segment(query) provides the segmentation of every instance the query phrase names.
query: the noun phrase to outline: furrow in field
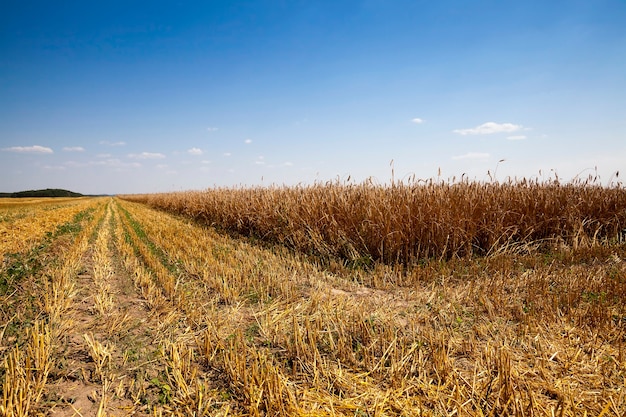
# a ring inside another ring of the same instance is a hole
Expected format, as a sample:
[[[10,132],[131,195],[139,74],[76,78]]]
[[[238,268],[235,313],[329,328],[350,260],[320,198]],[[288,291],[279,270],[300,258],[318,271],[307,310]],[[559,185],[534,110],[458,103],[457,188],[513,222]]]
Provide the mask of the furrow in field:
[[[199,371],[203,366],[195,357],[196,337],[187,324],[184,312],[176,306],[171,288],[166,284],[173,279],[170,272],[159,268],[159,264],[148,258],[145,243],[121,215],[116,204],[109,204],[91,247],[80,260],[81,272],[75,278],[75,296],[68,315],[72,323],[63,340],[59,355],[62,359],[57,367],[54,379],[48,383],[48,401],[51,406],[49,414],[54,416],[95,415],[101,416],[152,415],[172,416],[209,415],[206,410],[220,411],[221,398],[217,404],[212,398],[220,398],[207,380],[209,373]]]
[[[60,416],[148,415],[148,412],[141,413],[149,396],[145,389],[151,376],[147,370],[154,354],[159,349],[152,345],[151,329],[155,324],[148,314],[144,303],[134,287],[132,279],[119,264],[113,236],[114,214],[110,202],[101,217],[89,248],[80,259],[78,273],[73,277],[74,295],[67,313],[67,321],[71,323],[60,342],[59,351],[59,362],[54,374],[47,387],[48,395],[49,415]]]
[[[192,291],[186,285],[179,269],[145,234],[141,223],[122,208],[119,215],[119,223],[116,233],[119,237],[121,255],[127,269],[133,271],[136,285],[143,295],[149,307],[159,318],[159,325],[155,335],[159,341],[161,363],[165,370],[157,378],[152,380],[154,386],[161,390],[160,398],[164,415],[226,415],[230,407],[229,394],[222,389],[219,376],[213,369],[208,369],[198,354],[197,349],[202,321],[197,320],[198,315],[205,311],[193,302],[193,297],[188,297]]]

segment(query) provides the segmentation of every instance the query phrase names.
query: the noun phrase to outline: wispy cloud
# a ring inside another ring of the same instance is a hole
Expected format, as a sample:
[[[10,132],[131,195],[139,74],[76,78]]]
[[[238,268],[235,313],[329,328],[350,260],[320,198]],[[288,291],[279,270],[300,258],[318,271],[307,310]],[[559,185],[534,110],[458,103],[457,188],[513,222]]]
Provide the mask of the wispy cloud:
[[[49,165],[44,165],[43,168],[47,170],[62,171],[66,170],[66,168],[65,166],[61,166],[55,165],[57,166]]]
[[[31,153],[52,154],[53,152],[52,148],[35,145],[33,146],[28,146],[24,147],[20,146],[11,147],[2,149],[3,151],[19,153]]]
[[[252,142],[252,140],[251,139],[247,139],[243,142],[246,144],[251,144]]]
[[[214,132],[219,130],[219,128],[215,127],[207,127],[207,131],[212,132]]]
[[[92,165],[91,163],[72,161],[67,161],[69,162],[65,162],[65,165],[72,168],[79,168],[88,166]]]
[[[75,168],[96,166],[100,167],[123,168],[140,168],[142,165],[138,162],[132,162],[128,163],[124,162],[119,159],[115,158],[104,159],[85,162],[69,161],[65,163],[65,166]]]
[[[502,123],[488,122],[481,125],[477,126],[473,128],[461,129],[456,129],[452,132],[462,135],[480,135],[485,134],[506,133],[518,131],[524,128],[523,126],[510,123]]]
[[[194,148],[189,149],[187,152],[192,155],[202,155],[203,153],[203,151],[201,149],[193,147]]]
[[[120,141],[116,142],[112,142],[108,141],[104,140],[106,141],[100,141],[99,144],[107,146],[114,146],[112,147],[125,146],[126,144],[126,142]]]
[[[117,168],[139,168],[143,166],[140,163],[136,162],[127,163],[123,162],[118,159],[111,159],[104,161],[103,165],[112,167]]]
[[[143,152],[139,154],[129,154],[128,157],[134,159],[163,159],[167,157],[164,154],[160,153]]]
[[[79,146],[75,147],[65,147],[64,146],[63,151],[68,152],[83,152],[86,150],[82,147]]]
[[[512,141],[519,140],[524,140],[528,138],[524,135],[514,135],[512,136],[508,136],[507,139],[510,140],[514,140]]]
[[[225,152],[223,155],[223,156],[228,157],[232,156],[233,155],[229,152]]]
[[[414,118],[410,121],[413,123],[417,124],[421,124],[425,122],[425,120],[421,118]]]
[[[491,155],[488,153],[473,152],[469,152],[463,155],[453,156],[452,159],[454,160],[475,159],[488,159]]]

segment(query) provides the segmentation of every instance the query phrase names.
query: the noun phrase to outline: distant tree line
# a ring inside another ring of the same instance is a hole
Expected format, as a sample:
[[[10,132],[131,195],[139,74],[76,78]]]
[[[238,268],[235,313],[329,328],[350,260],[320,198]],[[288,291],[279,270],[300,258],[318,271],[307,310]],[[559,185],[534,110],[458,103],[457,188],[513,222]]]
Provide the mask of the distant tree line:
[[[82,197],[82,194],[66,190],[60,189],[45,189],[41,190],[33,190],[23,191],[11,193],[0,193],[0,198],[28,198],[51,197]]]

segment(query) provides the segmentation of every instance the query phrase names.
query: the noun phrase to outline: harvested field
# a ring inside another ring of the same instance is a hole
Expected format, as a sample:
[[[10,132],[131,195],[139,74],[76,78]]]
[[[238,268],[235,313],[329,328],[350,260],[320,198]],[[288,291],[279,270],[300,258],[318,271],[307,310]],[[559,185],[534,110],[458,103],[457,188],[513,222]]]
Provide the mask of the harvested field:
[[[8,215],[0,225],[30,243],[20,246],[3,245],[0,294],[1,414],[9,416],[41,415],[46,416],[409,416],[422,415],[497,416],[623,416],[626,412],[626,247],[621,230],[626,226],[626,198],[621,188],[609,189],[582,184],[461,185],[429,184],[386,187],[328,185],[309,188],[240,189],[79,200],[72,210],[35,208],[32,215],[52,219],[32,229],[11,227],[21,216]]]

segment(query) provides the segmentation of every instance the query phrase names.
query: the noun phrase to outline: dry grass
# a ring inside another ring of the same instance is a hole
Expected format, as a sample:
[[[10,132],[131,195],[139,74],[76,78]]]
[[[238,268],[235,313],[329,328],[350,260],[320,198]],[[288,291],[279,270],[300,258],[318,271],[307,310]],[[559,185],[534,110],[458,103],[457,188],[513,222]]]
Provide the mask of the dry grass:
[[[63,199],[59,202],[51,199],[40,199],[21,201],[23,199],[6,199],[8,200],[21,200],[4,202],[0,198],[0,219],[5,220],[0,222],[0,259],[4,260],[7,255],[25,252],[38,242],[49,232],[53,232],[56,227],[71,220],[76,214],[85,209],[85,204],[91,204],[90,200],[81,199],[77,200]]]

